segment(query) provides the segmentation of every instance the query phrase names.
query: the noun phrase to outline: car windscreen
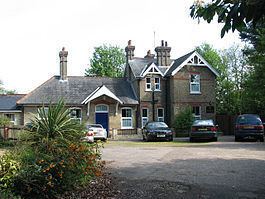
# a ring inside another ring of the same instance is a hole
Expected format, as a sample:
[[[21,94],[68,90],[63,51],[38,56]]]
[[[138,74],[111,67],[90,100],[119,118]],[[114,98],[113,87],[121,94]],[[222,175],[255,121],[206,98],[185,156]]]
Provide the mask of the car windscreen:
[[[214,124],[213,120],[195,120],[193,123],[194,126],[213,126]]]
[[[155,129],[156,128],[168,128],[168,126],[163,122],[153,122],[155,123],[151,123],[147,124],[147,128]]]
[[[237,119],[237,124],[244,125],[244,124],[257,125],[262,125],[262,121],[261,120],[258,116],[252,115],[241,115],[243,116],[239,116]]]

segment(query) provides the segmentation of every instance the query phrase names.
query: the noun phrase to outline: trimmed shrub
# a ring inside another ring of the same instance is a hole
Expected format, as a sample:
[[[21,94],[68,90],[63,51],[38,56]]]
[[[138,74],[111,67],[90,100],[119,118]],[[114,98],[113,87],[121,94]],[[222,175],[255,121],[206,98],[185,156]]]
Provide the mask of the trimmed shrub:
[[[194,120],[194,119],[191,108],[189,107],[188,107],[178,112],[180,113],[176,115],[174,125],[175,130],[177,134],[177,135],[181,135],[188,136],[188,134],[191,128],[192,124]]]

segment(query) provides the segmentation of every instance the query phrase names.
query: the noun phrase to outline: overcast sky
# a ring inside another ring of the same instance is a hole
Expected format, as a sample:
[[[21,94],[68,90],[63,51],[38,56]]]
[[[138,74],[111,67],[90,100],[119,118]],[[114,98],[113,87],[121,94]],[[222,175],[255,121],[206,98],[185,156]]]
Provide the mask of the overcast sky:
[[[210,43],[220,50],[228,47],[235,43],[239,43],[238,34],[228,34],[222,40],[220,37],[220,31],[222,26],[216,23],[209,24],[191,19],[189,15],[189,8],[192,4],[194,0],[97,0],[0,0],[0,80],[2,80],[6,89],[14,89],[19,93],[28,93],[54,75],[59,75],[59,58],[58,53],[64,45],[69,53],[68,58],[68,75],[79,75],[83,76],[93,52],[94,47],[104,44],[116,45],[122,48],[126,47],[128,39],[132,39],[132,44],[136,46],[135,53],[136,56],[144,56],[149,48],[154,54],[154,44],[159,45],[161,40],[168,40],[168,45],[172,47],[171,58],[177,58],[185,54],[204,42]]]

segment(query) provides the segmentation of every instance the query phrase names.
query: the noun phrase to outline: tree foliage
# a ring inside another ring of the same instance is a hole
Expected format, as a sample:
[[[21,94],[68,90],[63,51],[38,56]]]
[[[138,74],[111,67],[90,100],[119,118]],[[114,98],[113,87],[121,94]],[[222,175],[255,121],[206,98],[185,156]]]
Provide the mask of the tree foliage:
[[[14,94],[17,92],[14,90],[8,90],[4,88],[3,83],[0,79],[0,94]]]
[[[245,63],[242,51],[239,47],[234,45],[229,48],[222,51],[214,49],[211,45],[207,44],[203,44],[195,49],[206,59],[206,61],[210,64],[218,71],[220,76],[217,77],[216,88],[216,99],[217,113],[222,114],[236,114],[242,112],[242,98],[243,86],[248,70]]]
[[[125,55],[123,49],[120,48],[116,46],[112,46],[102,45],[104,46],[95,47],[95,50],[93,54],[93,58],[91,59],[90,60],[90,68],[86,69],[85,71],[85,75],[88,76],[97,75],[95,76],[112,77],[122,77],[124,72],[125,61]]]
[[[201,0],[197,0],[190,8],[190,14],[192,18],[198,18],[198,19],[202,18],[209,23],[213,20],[217,14],[217,19],[218,23],[225,23],[221,31],[221,38],[230,30],[234,31],[235,30],[242,31],[244,27],[251,21],[254,26],[260,21],[264,20],[265,14],[265,0],[213,0],[210,2],[205,3]]]
[[[247,57],[247,61],[248,65],[252,66],[249,76],[245,84],[245,88],[244,97],[246,99],[244,105],[246,111],[254,113],[263,114],[265,113],[265,23],[258,23],[255,28],[251,23],[241,34],[241,39],[248,42],[250,45],[243,51]]]

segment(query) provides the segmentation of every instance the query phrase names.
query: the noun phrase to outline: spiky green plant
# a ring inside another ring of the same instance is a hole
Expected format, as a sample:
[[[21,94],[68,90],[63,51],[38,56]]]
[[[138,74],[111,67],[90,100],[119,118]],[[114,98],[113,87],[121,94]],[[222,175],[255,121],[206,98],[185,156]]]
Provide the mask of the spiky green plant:
[[[42,138],[47,140],[52,140],[52,139],[60,137],[67,140],[75,140],[75,138],[80,138],[81,135],[84,128],[80,123],[70,117],[70,110],[65,108],[65,104],[63,100],[61,100],[56,104],[55,105],[51,104],[49,105],[48,110],[49,111],[45,110],[44,106],[38,109],[38,114],[34,116],[34,117],[31,121],[32,125],[32,129]]]

